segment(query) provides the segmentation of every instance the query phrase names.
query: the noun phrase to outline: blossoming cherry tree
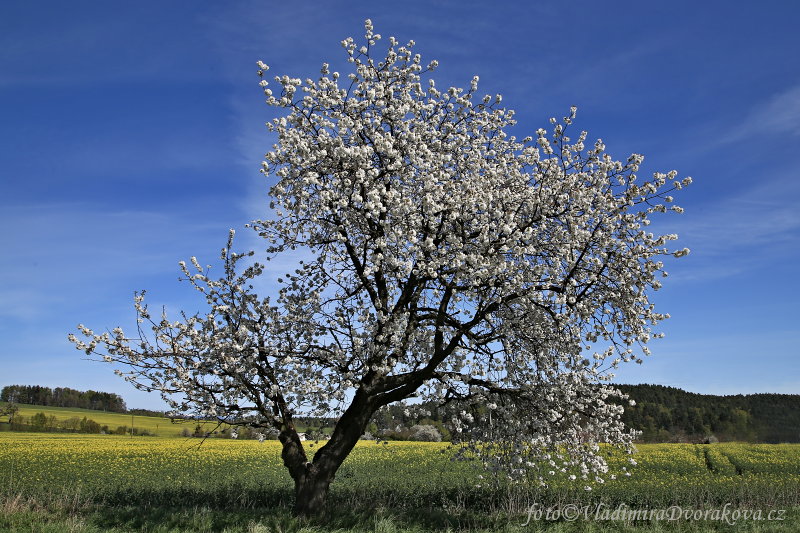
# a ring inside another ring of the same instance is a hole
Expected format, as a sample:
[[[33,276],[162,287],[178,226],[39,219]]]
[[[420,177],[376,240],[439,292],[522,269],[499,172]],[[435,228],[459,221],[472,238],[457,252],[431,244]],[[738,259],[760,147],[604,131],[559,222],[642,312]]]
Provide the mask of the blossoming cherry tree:
[[[587,485],[601,479],[609,471],[596,443],[608,442],[627,450],[633,438],[620,421],[624,396],[607,383],[615,366],[647,354],[653,326],[668,316],[655,311],[648,294],[660,287],[664,256],[687,254],[667,247],[676,235],[655,235],[646,231],[652,214],[676,210],[669,193],[691,183],[671,172],[639,180],[640,154],[619,162],[607,154],[602,140],[587,144],[587,132],[569,137],[575,112],[521,140],[508,133],[515,113],[501,106],[501,96],[479,96],[477,75],[468,88],[439,88],[431,77],[437,61],[424,64],[412,41],[403,46],[391,36],[385,54],[374,53],[380,38],[367,20],[364,45],[349,38],[341,42],[352,70],[344,76],[324,64],[316,80],[281,76],[261,81],[267,104],[282,111],[268,126],[278,140],[265,157],[262,172],[273,179],[271,217],[251,224],[264,240],[267,259],[301,249],[309,259],[283,278],[276,298],[259,297],[251,286],[269,264],[232,251],[233,231],[221,255],[225,274],[215,280],[196,260],[180,264],[186,279],[207,298],[208,312],[171,319],[151,315],[140,292],[135,301],[139,324],[138,337],[130,338],[119,328],[100,334],[80,325],[85,341],[71,336],[78,348],[117,365],[117,372],[140,389],[159,392],[175,411],[279,432],[283,461],[295,484],[297,514],[319,513],[334,476],[379,407],[410,398],[456,406],[450,423],[458,444],[480,456],[490,468],[544,482],[561,470]],[[310,458],[293,423],[296,415],[336,417],[330,439]],[[258,75],[264,77],[268,65],[258,62]]]

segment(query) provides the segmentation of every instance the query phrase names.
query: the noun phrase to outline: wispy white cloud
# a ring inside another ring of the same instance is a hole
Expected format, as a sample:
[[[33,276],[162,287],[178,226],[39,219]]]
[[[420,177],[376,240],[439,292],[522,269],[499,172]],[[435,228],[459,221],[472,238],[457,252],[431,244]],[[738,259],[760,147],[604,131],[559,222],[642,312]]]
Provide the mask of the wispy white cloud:
[[[767,183],[753,187],[733,196],[706,201],[703,206],[691,208],[679,218],[672,217],[668,224],[670,232],[678,233],[680,246],[688,246],[693,252],[678,271],[677,279],[699,281],[722,278],[758,269],[783,261],[791,261],[800,245],[800,185],[791,174],[780,178],[773,178]]]
[[[157,179],[151,176],[161,176],[168,172],[179,177],[180,172],[208,171],[210,169],[221,169],[230,164],[231,158],[228,147],[219,143],[217,139],[185,128],[180,131],[177,127],[175,131],[159,132],[159,136],[147,137],[125,137],[116,132],[104,136],[100,134],[93,137],[84,137],[77,139],[67,139],[57,148],[59,164],[62,168],[75,169],[83,176],[107,175],[112,172],[116,174],[128,174],[135,172],[139,181],[152,180],[156,186]]]
[[[3,274],[0,290],[0,316],[25,320],[50,316],[70,303],[94,299],[103,301],[104,293],[119,284],[130,286],[130,290],[141,288],[152,276],[178,274],[177,261],[205,251],[210,253],[219,247],[208,248],[210,239],[222,240],[221,223],[210,220],[198,222],[179,213],[160,213],[129,210],[123,211],[104,211],[88,204],[49,204],[7,207],[0,215],[0,247],[6,252],[0,255],[0,270]]]
[[[758,103],[747,113],[742,121],[734,126],[724,135],[717,139],[717,144],[727,144],[744,140],[748,138],[767,135],[772,136],[788,135],[795,136],[800,135],[800,83],[770,97],[764,101]]]
[[[136,398],[136,405],[161,406],[157,397],[148,398],[131,392],[114,378],[109,369],[87,361],[67,340],[67,333],[76,332],[76,324],[82,322],[98,330],[120,326],[128,332],[135,331],[132,297],[134,290],[148,289],[154,310],[163,304],[172,318],[180,308],[192,313],[201,303],[191,287],[177,282],[180,272],[177,262],[196,255],[203,264],[211,263],[218,272],[218,254],[225,237],[225,226],[217,214],[201,218],[184,212],[167,210],[160,212],[121,208],[116,210],[86,203],[41,203],[5,207],[0,213],[0,270],[3,274],[0,282],[0,356],[5,372],[0,374],[0,386],[13,382],[122,391],[128,399]]]

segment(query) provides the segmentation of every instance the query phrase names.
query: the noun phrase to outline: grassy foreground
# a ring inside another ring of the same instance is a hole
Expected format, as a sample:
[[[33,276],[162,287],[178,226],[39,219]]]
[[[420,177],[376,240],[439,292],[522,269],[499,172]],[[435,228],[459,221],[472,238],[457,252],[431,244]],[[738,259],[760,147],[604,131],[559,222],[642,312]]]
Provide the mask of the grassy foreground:
[[[129,532],[133,531],[166,532],[294,533],[323,533],[328,532],[351,533],[426,533],[430,532],[511,533],[700,533],[797,533],[800,522],[800,507],[790,510],[784,521],[739,521],[733,524],[711,521],[634,522],[614,521],[542,521],[526,523],[526,518],[499,513],[464,516],[447,515],[425,511],[403,514],[384,508],[358,512],[340,510],[325,518],[324,522],[302,520],[292,517],[287,509],[222,510],[209,508],[155,508],[84,506],[73,506],[71,502],[46,507],[22,501],[12,501],[0,506],[0,531],[73,532]]]
[[[360,443],[338,474],[330,495],[330,512],[324,525],[299,521],[290,516],[291,482],[280,462],[277,442],[206,440],[200,447],[197,439],[155,439],[89,435],[1,433],[0,442],[0,530],[69,531],[384,531],[468,530],[473,531],[653,531],[800,531],[800,445],[641,445],[633,475],[590,486],[591,490],[557,478],[545,489],[490,482],[468,463],[450,461],[446,445],[431,443]],[[621,519],[610,514],[615,510],[658,510],[672,507],[672,514],[648,520]],[[718,509],[718,519],[675,518],[676,506],[683,512]],[[743,518],[742,510],[761,511],[761,519]],[[532,507],[542,513],[523,526]],[[576,508],[583,517],[572,522]],[[786,511],[770,518],[769,511]],[[621,456],[611,461],[621,465]]]

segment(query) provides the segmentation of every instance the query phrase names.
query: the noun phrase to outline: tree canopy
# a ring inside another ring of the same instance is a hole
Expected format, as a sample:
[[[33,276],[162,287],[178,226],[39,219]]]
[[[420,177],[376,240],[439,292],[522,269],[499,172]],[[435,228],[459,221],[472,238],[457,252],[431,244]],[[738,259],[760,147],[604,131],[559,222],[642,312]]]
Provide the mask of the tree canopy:
[[[544,483],[553,469],[573,469],[588,482],[608,471],[595,443],[603,441],[626,447],[632,438],[621,422],[622,408],[610,399],[621,394],[607,383],[612,368],[647,353],[653,326],[668,316],[656,311],[648,296],[664,273],[661,257],[688,253],[667,246],[676,236],[647,232],[651,214],[680,210],[668,194],[691,182],[673,171],[642,180],[637,176],[643,157],[635,154],[620,162],[606,153],[602,140],[587,144],[587,132],[571,133],[576,111],[523,139],[510,135],[515,113],[501,105],[501,95],[479,96],[477,75],[467,88],[439,88],[431,76],[438,62],[423,63],[412,42],[403,45],[391,36],[385,54],[375,54],[380,38],[368,20],[363,45],[350,38],[341,42],[352,70],[344,76],[324,64],[317,80],[281,76],[261,81],[267,104],[283,113],[267,125],[277,140],[265,157],[262,172],[271,179],[272,215],[251,225],[266,242],[266,261],[252,262],[253,253],[233,252],[233,230],[221,255],[225,273],[217,280],[196,261],[180,264],[186,279],[207,298],[208,311],[175,319],[152,316],[139,293],[135,303],[140,325],[139,338],[129,338],[118,328],[100,335],[81,325],[86,341],[71,337],[79,349],[100,355],[138,388],[160,391],[174,409],[279,431],[284,462],[297,486],[298,513],[317,512],[336,471],[380,407],[411,397],[462,406],[450,422],[460,440],[492,466],[516,475],[533,474]],[[277,298],[259,297],[251,287],[272,258],[301,248],[311,258],[283,278]],[[330,440],[309,461],[292,423],[297,414],[328,416],[338,417]],[[258,73],[263,78],[269,67],[260,61]]]

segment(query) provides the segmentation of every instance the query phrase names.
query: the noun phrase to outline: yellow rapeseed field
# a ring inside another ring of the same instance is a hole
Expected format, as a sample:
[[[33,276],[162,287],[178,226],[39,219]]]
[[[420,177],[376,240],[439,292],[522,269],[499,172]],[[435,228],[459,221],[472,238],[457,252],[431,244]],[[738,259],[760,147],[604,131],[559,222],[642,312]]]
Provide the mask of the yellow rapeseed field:
[[[704,445],[676,444],[640,445],[631,475],[593,484],[591,492],[560,477],[545,489],[490,479],[471,463],[453,461],[447,443],[391,442],[387,444],[361,441],[337,474],[331,492],[331,500],[349,504],[373,504],[405,506],[458,504],[498,508],[514,501],[522,507],[533,501],[550,502],[567,500],[621,502],[631,505],[707,505],[721,503],[789,505],[800,504],[800,445],[766,445],[732,444]],[[251,506],[291,501],[292,482],[281,463],[279,443],[222,439],[164,438],[131,438],[123,436],[0,432],[0,494],[27,494],[40,498],[75,493],[101,501],[173,504],[202,503]],[[305,442],[310,455],[323,443]],[[611,458],[611,466],[622,464],[622,458]]]

